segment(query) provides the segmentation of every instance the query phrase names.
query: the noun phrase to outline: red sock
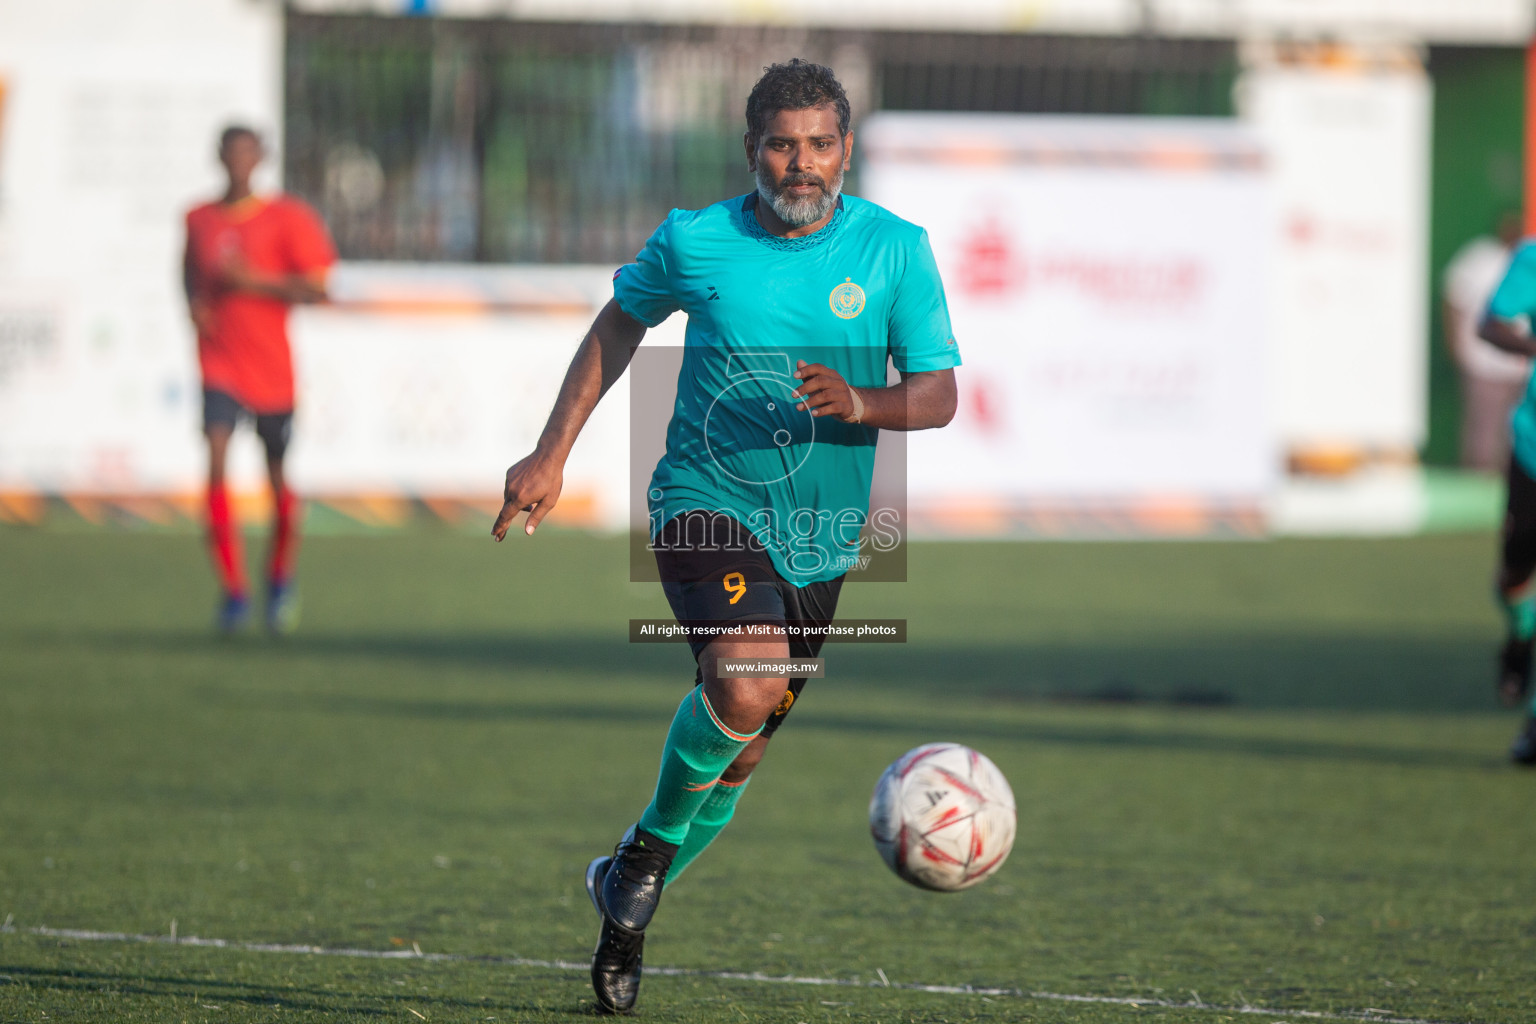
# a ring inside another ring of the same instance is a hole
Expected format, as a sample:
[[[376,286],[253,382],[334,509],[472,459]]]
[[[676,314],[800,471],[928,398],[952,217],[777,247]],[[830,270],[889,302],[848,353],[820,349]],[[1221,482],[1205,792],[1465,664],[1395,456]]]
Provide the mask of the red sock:
[[[271,554],[268,571],[268,578],[272,583],[285,584],[291,579],[298,543],[298,520],[300,513],[300,503],[291,489],[285,488],[274,496],[274,520],[271,544]]]
[[[233,519],[226,489],[221,485],[216,487],[210,486],[207,496],[208,524],[208,536],[216,568],[226,593],[242,597],[247,592],[239,534]]]

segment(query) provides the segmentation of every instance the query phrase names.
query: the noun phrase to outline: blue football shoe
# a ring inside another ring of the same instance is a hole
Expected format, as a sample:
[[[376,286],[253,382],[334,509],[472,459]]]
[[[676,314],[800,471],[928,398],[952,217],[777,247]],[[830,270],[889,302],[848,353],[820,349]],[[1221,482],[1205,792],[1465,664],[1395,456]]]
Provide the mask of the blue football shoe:
[[[216,618],[216,628],[223,635],[231,635],[243,629],[249,618],[250,610],[248,601],[244,595],[226,594],[222,600]]]
[[[290,635],[298,628],[300,607],[299,597],[295,584],[291,581],[281,583],[273,581],[268,587],[266,609],[266,623],[268,631],[276,635]]]

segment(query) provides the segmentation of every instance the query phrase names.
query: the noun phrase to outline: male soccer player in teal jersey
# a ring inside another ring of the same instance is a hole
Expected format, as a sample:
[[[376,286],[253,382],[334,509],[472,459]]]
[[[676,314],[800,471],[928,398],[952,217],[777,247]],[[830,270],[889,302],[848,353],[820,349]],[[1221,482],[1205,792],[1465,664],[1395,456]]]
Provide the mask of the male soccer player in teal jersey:
[[[877,432],[943,427],[956,410],[953,368],[960,362],[940,281],[925,232],[875,205],[840,194],[853,140],[847,96],[829,69],[798,60],[768,68],[748,97],[745,151],[758,190],[697,211],[673,211],[635,259],[615,276],[614,299],[600,312],[569,369],[536,451],[507,470],[504,507],[492,530],[499,541],[521,510],[530,535],[560,497],[563,464],[586,417],[627,365],[646,330],[680,309],[688,315],[684,358],[666,447],[648,491],[652,543],[669,603],[683,624],[716,626],[717,633],[689,638],[698,666],[694,688],[684,697],[665,740],[654,797],[612,854],[589,864],[586,885],[602,922],[591,977],[602,1010],[627,1013],[639,989],[643,937],[664,888],[727,824],[750,776],[806,680],[748,677],[721,668],[727,660],[815,656],[821,644],[789,637],[788,624],[829,622],[866,521]],[[887,387],[888,360],[902,379]]]
[[[1507,507],[1496,588],[1507,622],[1507,636],[1499,658],[1498,691],[1507,704],[1516,704],[1530,695],[1533,637],[1536,633],[1536,383],[1528,383],[1526,393],[1512,416],[1512,453],[1508,470]],[[1531,337],[1530,320],[1536,313],[1536,244],[1527,243],[1517,250],[1504,277],[1490,301],[1479,332],[1483,338],[1506,351],[1536,357],[1536,340]],[[1536,765],[1536,701],[1529,705],[1526,724],[1510,749],[1511,760],[1524,765]]]

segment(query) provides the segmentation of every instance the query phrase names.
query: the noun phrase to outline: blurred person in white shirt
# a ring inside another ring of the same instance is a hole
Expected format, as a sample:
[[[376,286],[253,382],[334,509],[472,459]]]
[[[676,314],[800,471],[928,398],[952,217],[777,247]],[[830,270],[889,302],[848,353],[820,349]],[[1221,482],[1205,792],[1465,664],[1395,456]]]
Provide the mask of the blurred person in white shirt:
[[[1532,366],[1531,359],[1498,349],[1477,335],[1485,305],[1507,270],[1513,250],[1521,235],[1522,217],[1516,210],[1500,216],[1496,236],[1480,235],[1462,246],[1447,265],[1442,280],[1442,322],[1446,343],[1461,376],[1463,413],[1461,426],[1460,461],[1464,467],[1500,473],[1509,459],[1509,421],[1513,409],[1523,394]]]

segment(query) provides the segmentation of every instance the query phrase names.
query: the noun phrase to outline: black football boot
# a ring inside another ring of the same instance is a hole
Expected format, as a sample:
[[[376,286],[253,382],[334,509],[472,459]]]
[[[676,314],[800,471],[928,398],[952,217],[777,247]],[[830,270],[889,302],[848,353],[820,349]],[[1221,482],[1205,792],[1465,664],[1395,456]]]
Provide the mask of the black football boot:
[[[628,830],[617,846],[600,888],[602,911],[606,919],[625,931],[643,932],[650,922],[661,897],[667,872],[678,848],[635,826]]]
[[[1521,640],[1511,637],[1506,642],[1500,653],[1498,661],[1498,694],[1502,703],[1507,707],[1515,707],[1525,698],[1530,689],[1533,657],[1531,640]]]
[[[1536,717],[1528,717],[1524,727],[1511,746],[1509,753],[1511,761],[1517,764],[1527,766],[1536,766]]]
[[[587,868],[585,883],[590,898],[601,919],[602,927],[593,956],[591,977],[600,1008],[610,1014],[628,1014],[635,1004],[641,977],[644,930],[655,913],[667,872],[678,848],[633,826],[621,840],[612,857],[596,857]]]
[[[603,909],[601,892],[604,879],[612,862],[612,857],[603,856],[595,859],[588,866],[585,878],[586,890],[601,919],[601,932],[592,958],[591,979],[600,1010],[610,1014],[628,1014],[636,1002],[641,976],[644,932],[628,932],[614,926],[608,919]]]

